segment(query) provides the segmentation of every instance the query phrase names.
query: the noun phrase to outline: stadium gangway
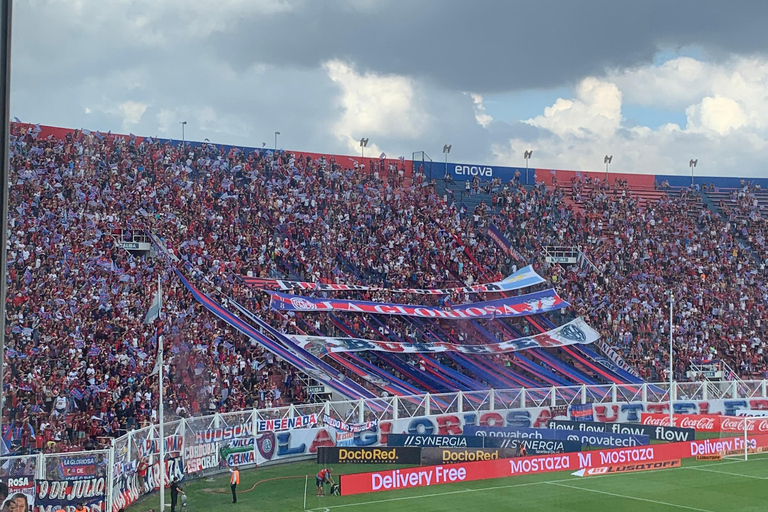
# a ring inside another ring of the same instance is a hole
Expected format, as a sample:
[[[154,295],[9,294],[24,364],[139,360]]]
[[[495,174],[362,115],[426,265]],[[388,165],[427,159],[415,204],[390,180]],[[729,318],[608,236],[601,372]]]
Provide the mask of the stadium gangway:
[[[514,375],[509,372],[500,371],[486,367],[482,364],[483,360],[479,358],[475,360],[464,354],[456,352],[451,352],[446,355],[457,364],[479,376],[489,383],[492,388],[501,388],[501,387],[513,389],[526,387],[526,384],[533,383],[521,375]]]
[[[362,358],[358,357],[353,353],[339,354],[328,352],[327,356],[353,373],[375,386],[391,395],[404,396],[421,393],[422,391],[380,368],[370,364]],[[319,336],[324,336],[324,334],[316,329],[301,317],[297,316],[296,319],[313,331]],[[364,371],[367,367],[368,371]]]
[[[329,317],[334,325],[348,336],[355,337],[360,337],[359,333],[355,332],[352,328],[344,323],[342,319],[333,314],[329,314]],[[416,384],[425,389],[429,389],[434,391],[441,386],[436,387],[434,383],[426,380],[417,375],[413,375],[406,373],[400,372],[406,375]],[[391,362],[387,361],[380,357],[380,353],[375,353],[376,357],[377,357],[391,366]]]
[[[237,309],[240,311],[250,319],[270,332],[287,344],[297,348],[295,349],[308,353],[303,348],[299,347],[285,337],[275,329],[265,322],[257,317],[251,312],[237,303],[235,300],[230,299]],[[359,368],[356,369],[351,363],[346,364],[342,360],[341,364],[361,377],[365,379],[368,375],[366,372],[362,372]],[[386,385],[385,385],[383,389],[389,393],[394,393],[396,388]],[[318,358],[314,358],[318,361],[320,361],[323,366],[333,370],[333,367],[322,361]],[[313,376],[310,370],[309,375]],[[355,383],[355,385],[363,387],[356,383]],[[308,372],[304,370],[306,374]]]
[[[522,358],[522,367],[530,373],[534,375],[547,384],[565,386],[573,385],[573,382],[570,382],[547,369],[529,360],[518,353],[514,353],[512,356],[513,364],[518,358]],[[487,338],[495,342],[499,341],[486,329],[474,320],[471,321],[471,323],[478,332]]]
[[[461,377],[457,380],[463,384],[457,387],[465,391],[485,389],[488,387],[473,379],[456,372]],[[454,370],[446,367],[435,361],[433,363],[435,369],[439,369],[446,374],[451,374]],[[445,383],[450,390],[451,384],[455,384],[451,379],[438,374],[433,373],[434,376]],[[387,329],[389,328],[374,316],[370,316],[370,318],[384,328]],[[406,340],[405,341],[393,332],[389,335],[396,340],[401,342],[408,343]],[[363,317],[362,321],[371,328],[375,330],[375,328]]]
[[[434,374],[435,371],[442,371],[451,376],[457,380],[466,384],[468,389],[487,389],[487,386],[482,386],[482,384],[458,371],[445,365],[426,357],[426,355],[422,355],[422,357],[425,361],[425,363],[431,363],[434,368],[430,368],[428,364],[427,370]],[[427,330],[426,325],[420,319],[415,319],[407,318],[413,325],[420,326],[424,329],[425,333],[432,332]],[[445,339],[457,344],[458,341],[445,334]],[[467,398],[471,401],[473,398],[471,395]],[[443,341],[436,337],[435,336],[436,341]],[[390,329],[385,325],[383,326],[387,329]],[[439,326],[435,323],[434,325],[439,328]],[[481,387],[477,387],[479,384]]]
[[[216,302],[195,287],[176,269],[175,271],[185,287],[192,293],[193,297],[209,311],[244,335],[254,339],[275,355],[281,357],[289,363],[306,373],[310,369],[310,374],[319,370],[326,375],[325,383],[344,396],[355,399],[376,397],[371,392],[354,382],[342,382],[332,377],[337,372],[331,367],[311,354],[298,347],[294,350],[289,350],[284,346],[270,339]],[[267,323],[261,322],[270,331],[274,330]]]
[[[631,384],[613,372],[608,368],[604,367],[596,362],[588,360],[579,353],[571,349],[571,346],[561,346],[560,348],[566,353],[578,361],[584,366],[589,368],[608,382],[618,384]],[[544,332],[547,330],[539,324],[533,317],[526,317],[526,320],[535,328],[540,332]],[[548,321],[547,321],[550,325],[555,325]]]
[[[573,381],[578,384],[597,385],[598,383],[573,366],[562,361],[550,354],[544,348],[526,350],[526,354],[538,359],[542,362],[555,368]],[[501,323],[513,336],[522,337],[522,335],[514,326],[508,325],[502,321]]]
[[[477,375],[489,377],[498,385],[505,386],[536,387],[541,385],[541,384],[515,372],[508,368],[489,361],[483,356],[478,356],[471,358],[463,354],[453,353],[449,353],[448,355],[457,365],[461,366]],[[443,335],[444,339],[457,344],[462,344],[443,330],[437,323],[430,324],[434,329],[425,330],[425,333],[432,333],[439,341],[439,337],[434,334],[435,329]],[[419,321],[423,327],[425,325],[420,319]]]
[[[608,370],[621,381],[618,383],[637,384],[642,384],[643,380],[621,368],[607,358],[602,358],[590,347],[586,345],[573,346],[580,353],[603,368]],[[537,315],[538,318],[546,328],[556,328],[555,324],[544,315]],[[598,359],[602,360],[604,364],[598,363]]]
[[[484,356],[475,356],[476,362],[472,364],[470,369],[465,363],[468,363],[471,359],[465,356],[463,357],[450,357],[454,362],[477,375],[483,376],[489,373],[496,379],[500,376],[507,382],[503,385],[518,385],[522,386],[531,385],[536,386],[541,384],[530,380],[518,374],[511,374],[509,369],[490,361]],[[452,337],[442,329],[437,323],[432,326],[444,335],[442,336],[451,343],[461,344],[459,341]],[[435,334],[434,329],[427,330],[425,326],[425,333],[431,333],[438,341],[442,341],[439,336]],[[482,369],[482,372],[478,372],[478,368]],[[422,322],[422,326],[426,325]]]

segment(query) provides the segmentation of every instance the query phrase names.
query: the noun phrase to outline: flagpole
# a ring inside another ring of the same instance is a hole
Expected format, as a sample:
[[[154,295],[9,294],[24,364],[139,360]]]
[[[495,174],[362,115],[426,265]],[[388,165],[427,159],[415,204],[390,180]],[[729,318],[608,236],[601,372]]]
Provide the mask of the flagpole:
[[[165,479],[166,473],[165,469],[164,430],[164,416],[163,393],[163,349],[162,334],[157,335],[159,370],[158,368],[159,386],[159,435],[160,479],[160,512],[165,512]],[[158,320],[163,321],[160,317],[162,309],[162,297],[160,297],[160,307],[158,313]],[[160,276],[158,276],[158,295],[161,295],[160,280]]]

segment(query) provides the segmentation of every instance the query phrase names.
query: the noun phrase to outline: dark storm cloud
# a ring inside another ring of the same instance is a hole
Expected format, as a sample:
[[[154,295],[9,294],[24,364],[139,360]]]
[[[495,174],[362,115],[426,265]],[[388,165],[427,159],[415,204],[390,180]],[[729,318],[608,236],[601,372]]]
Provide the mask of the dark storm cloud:
[[[677,1],[581,1],[565,0],[537,1],[395,0],[373,3],[338,0],[308,2],[294,11],[267,18],[256,16],[243,18],[227,32],[213,36],[221,57],[241,66],[257,62],[313,67],[328,59],[337,58],[355,62],[360,69],[419,77],[451,89],[487,92],[557,86],[590,74],[602,73],[606,67],[623,67],[649,62],[660,47],[697,45],[715,54],[764,52],[768,46],[768,33],[763,26],[768,16],[768,1],[729,2]],[[373,7],[349,8],[350,3]]]

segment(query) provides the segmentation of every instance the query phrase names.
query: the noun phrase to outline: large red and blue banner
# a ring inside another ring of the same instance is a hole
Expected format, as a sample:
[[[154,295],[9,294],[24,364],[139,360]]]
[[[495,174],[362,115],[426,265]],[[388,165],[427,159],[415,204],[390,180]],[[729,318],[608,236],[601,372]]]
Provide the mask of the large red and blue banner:
[[[514,248],[512,244],[494,224],[490,224],[487,231],[487,236],[497,244],[504,252],[517,261],[522,261],[523,259],[522,255]]]
[[[513,291],[545,282],[545,280],[533,270],[532,266],[529,265],[512,274],[503,280],[494,283],[480,284],[465,287],[437,289],[398,288],[392,289],[363,285],[294,281],[244,276],[238,276],[248,285],[257,289],[288,291],[292,290],[309,291],[325,291],[329,292],[342,291],[380,291],[384,290],[395,293],[419,294],[424,295],[447,295],[455,292],[468,293],[496,293]]]
[[[99,477],[85,480],[38,480],[34,506],[35,511],[39,512],[57,510],[61,508],[73,511],[78,503],[82,502],[88,512],[106,511],[106,477]]]
[[[411,343],[371,340],[359,338],[286,335],[290,339],[306,350],[316,355],[341,352],[375,351],[397,353],[426,353],[459,352],[467,354],[498,354],[537,348],[546,348],[580,344],[589,344],[599,339],[599,333],[593,329],[580,317],[555,329],[532,336],[508,340],[498,343],[473,345],[444,342],[433,342]]]
[[[332,311],[409,316],[427,318],[458,319],[485,319],[507,317],[518,317],[545,313],[570,306],[552,289],[514,297],[476,303],[457,305],[446,308],[430,306],[313,298],[270,291],[271,299],[270,305],[273,310],[285,311],[328,312]]]

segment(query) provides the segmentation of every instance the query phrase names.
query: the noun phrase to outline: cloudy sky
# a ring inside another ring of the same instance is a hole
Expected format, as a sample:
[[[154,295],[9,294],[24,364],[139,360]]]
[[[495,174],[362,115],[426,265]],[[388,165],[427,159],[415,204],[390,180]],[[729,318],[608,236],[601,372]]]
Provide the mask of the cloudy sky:
[[[443,144],[452,144],[451,162],[523,165],[523,151],[533,149],[532,167],[601,170],[604,154],[614,154],[612,172],[688,174],[688,160],[698,158],[697,174],[768,176],[768,1],[646,0],[638,2],[552,0],[533,2],[495,0],[15,0],[11,114],[26,122],[181,138],[180,121],[186,121],[186,139],[255,146],[274,145],[274,131],[280,131],[279,148],[357,154],[360,137],[369,137],[369,155],[385,151],[390,158],[422,151],[441,161]]]

